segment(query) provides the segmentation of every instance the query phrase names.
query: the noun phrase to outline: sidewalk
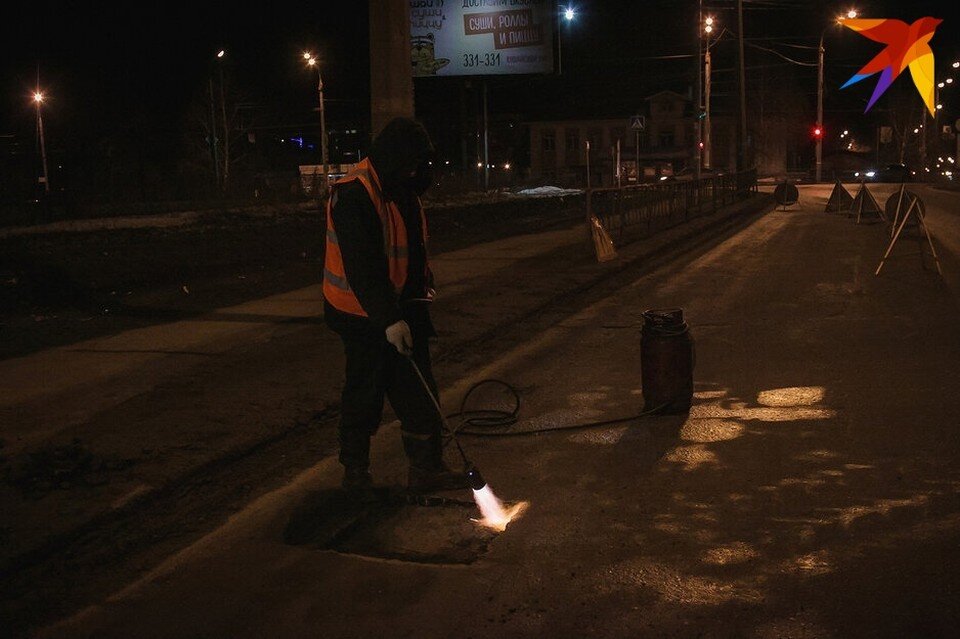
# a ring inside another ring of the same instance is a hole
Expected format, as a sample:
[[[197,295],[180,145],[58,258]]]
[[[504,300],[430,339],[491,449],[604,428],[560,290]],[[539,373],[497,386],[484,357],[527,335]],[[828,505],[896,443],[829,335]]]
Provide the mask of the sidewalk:
[[[527,514],[486,545],[478,561],[464,566],[392,560],[283,543],[286,525],[312,496],[336,484],[339,468],[328,458],[280,490],[261,497],[221,527],[116,594],[42,633],[47,637],[204,636],[628,637],[699,636],[776,637],[951,636],[960,620],[960,552],[960,441],[955,435],[960,381],[955,375],[960,349],[956,303],[931,273],[904,259],[878,279],[870,273],[886,237],[881,226],[854,226],[845,218],[822,214],[823,198],[812,197],[801,210],[771,213],[697,259],[673,263],[585,306],[581,296],[542,316],[529,316],[501,338],[517,346],[494,360],[479,352],[452,366],[472,372],[445,386],[444,402],[451,407],[470,382],[495,375],[516,385],[523,392],[523,429],[635,413],[640,407],[638,315],[647,307],[682,306],[697,340],[696,401],[688,418],[656,418],[609,429],[521,438],[464,441],[493,489],[506,499],[530,501]],[[448,534],[467,544],[486,539],[476,528],[437,530],[434,516],[422,509],[396,530],[381,531],[380,543],[415,545]],[[376,478],[389,482],[402,478],[402,456],[395,426],[377,435]]]

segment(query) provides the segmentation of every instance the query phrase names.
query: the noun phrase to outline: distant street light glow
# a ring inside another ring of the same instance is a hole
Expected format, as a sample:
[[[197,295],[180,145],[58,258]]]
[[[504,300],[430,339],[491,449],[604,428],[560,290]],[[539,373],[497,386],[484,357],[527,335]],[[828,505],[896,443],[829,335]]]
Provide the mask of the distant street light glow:
[[[225,55],[225,50],[220,50],[217,54],[216,58],[223,58]]]
[[[849,19],[855,19],[858,15],[858,11],[854,9],[850,9],[845,16]]]
[[[575,18],[576,14],[575,10],[571,7],[567,7],[564,12],[564,17],[567,21],[571,21]]]
[[[302,55],[305,60],[309,60],[312,56],[313,55],[309,52],[304,52]]]
[[[943,88],[945,87],[945,83],[943,82],[939,82],[937,86],[942,89]]]
[[[40,103],[43,102],[44,98],[43,94],[40,92],[35,92],[33,95],[33,99],[36,103]]]
[[[953,68],[960,68],[960,61],[955,61],[952,65]]]
[[[952,79],[954,78],[947,78],[945,82],[947,83],[945,84],[952,84],[954,80]]]

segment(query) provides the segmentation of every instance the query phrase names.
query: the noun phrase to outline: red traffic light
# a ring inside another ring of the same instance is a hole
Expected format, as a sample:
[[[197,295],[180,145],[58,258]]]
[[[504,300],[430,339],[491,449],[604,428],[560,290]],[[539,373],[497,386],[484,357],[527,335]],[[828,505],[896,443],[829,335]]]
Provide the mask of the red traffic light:
[[[822,127],[816,125],[813,129],[813,135],[815,138],[819,138],[823,136],[823,131]]]

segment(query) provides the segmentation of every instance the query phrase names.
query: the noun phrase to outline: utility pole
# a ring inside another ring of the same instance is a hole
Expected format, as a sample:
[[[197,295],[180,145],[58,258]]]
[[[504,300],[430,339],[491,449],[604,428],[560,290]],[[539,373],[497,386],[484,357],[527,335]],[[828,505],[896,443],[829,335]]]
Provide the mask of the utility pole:
[[[747,127],[746,104],[746,84],[745,71],[744,48],[743,5],[743,0],[737,0],[738,37],[739,65],[739,111],[738,162],[738,171],[746,170],[747,162]]]
[[[47,158],[46,155],[43,123],[41,109],[41,104],[43,100],[43,96],[39,89],[39,81],[38,83],[37,90],[34,95],[34,99],[36,104],[38,140],[41,153],[42,163],[44,191],[49,195],[50,189]]]
[[[489,190],[489,175],[490,171],[489,154],[489,124],[488,101],[488,91],[486,79],[482,80],[482,108],[483,112],[482,116],[483,126],[483,187],[484,191]]]
[[[705,52],[705,89],[704,96],[705,106],[704,129],[704,149],[703,164],[706,169],[710,169],[712,165],[711,114],[711,79],[712,67],[710,47],[708,40]]]
[[[695,179],[699,180],[701,176],[701,164],[703,160],[700,146],[703,135],[703,128],[704,124],[701,115],[703,112],[703,105],[702,86],[703,84],[701,62],[703,38],[702,39],[703,19],[703,1],[699,0],[698,5],[698,14],[696,28],[697,55],[696,56],[696,89],[695,94],[696,98],[695,129],[696,133],[694,142],[695,166]]]
[[[621,157],[621,142],[619,138],[616,142],[614,162],[616,167],[616,176],[618,190],[622,185]]]
[[[371,136],[375,137],[389,121],[396,117],[414,117],[414,88],[410,57],[411,36],[410,29],[410,2],[406,0],[368,0],[369,22],[369,42],[371,105]]]
[[[824,132],[823,123],[823,105],[824,83],[824,34],[821,33],[818,50],[818,81],[817,104],[817,118],[816,125],[820,133],[816,138],[815,182],[819,184],[822,180],[822,153]]]
[[[318,81],[318,88],[320,127],[321,156],[323,173],[324,193],[325,197],[329,196],[329,190],[330,186],[329,181],[328,156],[328,140],[327,131],[325,123],[325,110],[324,89],[322,77],[322,73],[317,63]]]
[[[45,146],[45,142],[41,108],[44,96],[40,88],[40,67],[38,62],[37,69],[37,80],[35,92],[33,96],[36,108],[37,134],[37,139],[40,150],[43,174],[42,180],[45,193],[49,194],[50,190],[48,168]]]
[[[222,183],[222,188],[226,191],[229,172],[230,159],[229,146],[230,134],[225,103],[224,74],[222,61],[219,66],[220,86],[220,95],[221,111],[224,134],[223,143],[223,160]]]
[[[328,143],[327,130],[325,124],[325,111],[324,88],[321,69],[319,61],[310,51],[302,53],[308,67],[315,68],[318,74],[318,95],[319,107],[320,129],[321,160],[323,175],[323,193],[324,197],[329,196]],[[357,159],[359,163],[359,152]]]
[[[215,181],[218,189],[221,185],[220,174],[220,164],[218,148],[217,125],[215,115],[215,105],[213,79],[212,74],[209,79],[210,115],[210,140],[215,176]]]

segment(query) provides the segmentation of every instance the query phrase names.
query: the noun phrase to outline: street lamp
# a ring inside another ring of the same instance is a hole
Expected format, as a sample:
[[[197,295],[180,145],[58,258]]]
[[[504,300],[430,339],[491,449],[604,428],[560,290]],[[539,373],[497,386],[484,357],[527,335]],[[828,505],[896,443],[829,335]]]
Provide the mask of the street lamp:
[[[219,79],[219,85],[221,113],[223,128],[223,137],[222,144],[223,152],[222,156],[223,164],[221,174],[221,189],[226,190],[228,181],[230,164],[230,128],[227,116],[225,101],[225,85],[223,61],[225,57],[225,50],[221,49],[216,54]],[[212,98],[212,89],[211,91],[211,100]]]
[[[569,22],[573,20],[576,16],[575,9],[571,6],[567,6],[564,11],[564,18]]]
[[[816,127],[822,129],[823,124],[823,106],[824,84],[824,43],[825,33],[831,27],[827,26],[822,30],[819,41],[818,54],[818,80],[817,103],[817,118]],[[818,184],[822,179],[822,152],[823,136],[821,135],[816,137],[816,165],[815,180]],[[836,24],[841,25],[845,19],[855,19],[859,14],[857,10],[851,8],[843,15],[836,17]]]
[[[712,71],[711,47],[719,41],[721,34],[716,35],[711,43],[711,36],[719,25],[714,17],[709,16],[704,19],[703,31],[706,38],[706,43],[704,57],[704,111],[702,144],[703,154],[703,166],[706,170],[712,167],[712,136],[711,103]]]
[[[325,112],[324,89],[321,69],[317,59],[309,52],[304,52],[303,57],[308,67],[315,68],[318,74],[318,91],[320,122],[320,129],[321,153],[323,176],[323,188],[325,197],[329,195],[328,147],[327,138],[327,133],[325,123]]]
[[[42,181],[44,185],[44,191],[49,194],[50,190],[48,171],[48,166],[45,148],[45,144],[44,131],[41,110],[41,106],[45,97],[38,87],[32,97],[36,107],[36,114],[38,138],[40,146],[41,153],[43,174]]]

